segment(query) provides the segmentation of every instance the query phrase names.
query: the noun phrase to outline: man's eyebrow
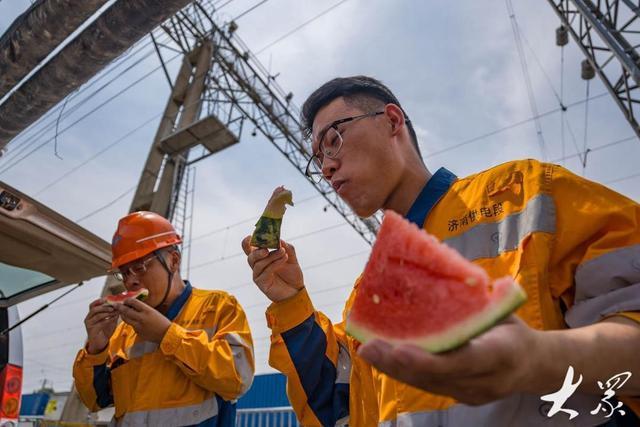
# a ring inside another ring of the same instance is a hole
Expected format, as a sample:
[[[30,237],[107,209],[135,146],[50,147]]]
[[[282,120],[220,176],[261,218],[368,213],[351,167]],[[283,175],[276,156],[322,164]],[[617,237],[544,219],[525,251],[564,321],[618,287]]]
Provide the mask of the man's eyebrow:
[[[336,121],[333,121],[331,122],[322,128],[320,130],[315,136],[318,137],[325,134],[328,130],[328,129],[332,127],[335,122]],[[314,140],[313,136],[314,136],[312,132],[312,137]]]

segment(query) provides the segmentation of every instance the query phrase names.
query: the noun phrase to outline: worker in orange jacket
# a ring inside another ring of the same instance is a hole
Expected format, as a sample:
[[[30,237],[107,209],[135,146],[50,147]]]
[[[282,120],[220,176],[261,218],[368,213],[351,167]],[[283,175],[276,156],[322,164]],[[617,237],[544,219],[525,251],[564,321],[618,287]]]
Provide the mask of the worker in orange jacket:
[[[199,290],[181,278],[179,270],[181,255],[178,249],[181,239],[167,219],[151,212],[134,212],[120,220],[112,242],[114,276],[123,282],[128,291],[149,290],[148,298],[144,302],[131,298],[113,307],[102,298],[92,302],[85,323],[88,336],[87,344],[77,355],[73,370],[76,388],[82,401],[92,412],[114,404],[117,425],[180,426],[187,425],[210,426],[235,426],[235,402],[251,385],[254,372],[253,343],[245,314],[233,296],[221,291]]]
[[[335,325],[312,305],[293,246],[283,241],[281,249],[271,252],[251,247],[248,237],[242,241],[256,284],[272,302],[265,315],[272,334],[269,364],[287,375],[287,393],[300,422],[306,426],[516,426],[569,425],[590,426],[614,422],[640,423],[630,407],[640,415],[640,205],[605,187],[577,176],[559,166],[531,160],[509,162],[462,179],[443,168],[432,174],[423,163],[413,126],[391,90],[371,77],[359,76],[331,80],[311,94],[303,106],[302,119],[310,139],[312,156],[307,171],[309,178],[326,179],[358,216],[367,217],[382,209],[391,209],[431,233],[486,270],[493,279],[509,274],[527,290],[528,300],[516,314],[457,350],[433,355],[411,346],[375,341],[362,345],[345,334],[344,319],[358,290],[357,281],[343,311],[343,321]],[[624,378],[624,387],[605,391],[605,381],[620,373],[632,373]]]

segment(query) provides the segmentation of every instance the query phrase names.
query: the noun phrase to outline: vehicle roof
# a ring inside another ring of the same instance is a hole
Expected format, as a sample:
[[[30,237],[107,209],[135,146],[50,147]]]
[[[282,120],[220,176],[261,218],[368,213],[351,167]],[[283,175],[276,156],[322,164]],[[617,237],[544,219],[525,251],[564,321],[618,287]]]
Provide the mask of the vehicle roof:
[[[56,212],[5,183],[0,180],[0,306],[10,306],[61,287],[105,275],[110,265],[111,252],[109,243]]]

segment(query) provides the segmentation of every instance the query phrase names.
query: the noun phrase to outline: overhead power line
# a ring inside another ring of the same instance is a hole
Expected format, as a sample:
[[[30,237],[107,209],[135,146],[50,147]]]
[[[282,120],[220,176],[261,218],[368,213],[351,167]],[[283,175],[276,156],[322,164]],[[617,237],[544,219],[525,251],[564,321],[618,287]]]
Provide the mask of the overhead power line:
[[[606,181],[602,184],[606,184],[606,185],[620,182],[634,178],[638,178],[640,177],[640,173],[635,173],[633,174],[614,179],[612,180]]]
[[[435,151],[424,156],[426,158],[430,158],[461,147],[470,144],[474,143],[503,132],[517,127],[543,117],[548,116],[562,110],[560,107],[559,107],[537,115],[511,124],[460,142],[440,150]],[[586,99],[577,101],[567,105],[566,108],[568,108],[585,103]],[[604,97],[608,95],[607,93],[603,93],[589,98],[592,100]]]
[[[536,131],[543,159],[546,157],[545,141],[542,133],[542,129],[538,115],[537,105],[529,72],[525,54],[520,36],[520,32],[511,0],[505,0],[511,23],[515,41],[517,51],[519,56],[524,77],[531,110],[533,117],[536,117],[535,122]]]
[[[132,192],[136,189],[137,185],[134,185],[123,193],[119,195],[115,198],[99,208],[91,212],[76,220],[75,223],[79,223],[103,211],[111,206],[123,198],[128,194]]]
[[[371,252],[370,250],[363,250],[365,251],[360,251],[346,255],[335,258],[315,264],[310,265],[308,266],[302,265],[301,268],[304,272],[317,268],[328,265],[348,259],[367,254]],[[237,284],[233,286],[224,288],[225,291],[234,291],[246,287],[253,285],[256,285],[252,282],[242,282],[244,283]],[[316,293],[321,293],[320,291]]]
[[[123,135],[90,157],[74,167],[73,167],[62,175],[49,183],[35,193],[34,192],[35,197],[41,194],[85,166],[89,163],[102,155],[112,148],[125,141],[130,137],[162,115],[162,113],[157,113]]]
[[[308,25],[336,8],[344,3],[349,0],[341,0],[303,23],[286,33],[282,36],[264,46],[254,53],[257,55],[261,53],[290,36],[304,27]]]
[[[254,10],[258,7],[267,2],[269,0],[261,0],[261,1],[243,12],[238,15],[234,18],[233,17],[233,21],[236,21],[244,16]]]
[[[591,152],[594,152],[623,143],[629,141],[637,139],[636,135],[620,139],[591,148],[587,149]],[[585,153],[578,151],[575,153],[570,155],[566,155],[558,158],[551,161],[551,163],[556,163],[564,161],[573,158],[578,157],[581,163],[583,157]]]
[[[161,65],[156,67],[121,90],[85,114],[68,126],[61,130],[59,134],[61,134],[72,128],[79,123],[127,91],[163,67]],[[0,174],[5,173],[13,168],[30,156],[55,139],[53,137],[48,139],[19,159],[11,162],[8,166],[1,170],[0,169]],[[181,55],[176,55],[167,61],[167,63],[175,59]]]
[[[45,120],[51,116],[53,112],[62,110],[62,105],[58,108],[52,109],[27,130],[16,137],[9,146],[11,149],[10,156],[17,157],[49,130],[53,129],[59,120],[55,118],[45,124]],[[93,100],[100,92],[104,90],[145,59],[154,53],[151,51],[126,68],[117,75],[83,99],[77,103],[72,105],[64,114],[59,113],[60,121],[69,116],[87,102]],[[98,82],[100,78],[105,77],[107,73],[76,92],[69,95],[64,101],[72,100]],[[19,139],[23,134],[27,135],[31,132],[35,133],[27,138]],[[10,157],[5,160],[9,161]]]
[[[195,237],[190,240],[193,242],[201,239],[227,230],[234,227],[250,222],[256,221],[259,217],[253,215],[253,216],[246,218],[242,220],[211,231],[205,233]],[[322,197],[321,193],[316,195],[307,197],[299,201],[295,202],[297,206],[298,205],[302,204],[308,201]]]
[[[288,238],[287,241],[293,241],[313,235],[330,230],[336,228],[348,225],[348,223],[339,223],[331,226],[315,230],[311,232],[306,233],[294,236]],[[191,267],[192,270],[200,268],[209,265],[222,262],[230,259],[239,257],[246,254],[243,252],[239,252],[226,256],[225,256],[212,260],[203,262],[195,266]]]

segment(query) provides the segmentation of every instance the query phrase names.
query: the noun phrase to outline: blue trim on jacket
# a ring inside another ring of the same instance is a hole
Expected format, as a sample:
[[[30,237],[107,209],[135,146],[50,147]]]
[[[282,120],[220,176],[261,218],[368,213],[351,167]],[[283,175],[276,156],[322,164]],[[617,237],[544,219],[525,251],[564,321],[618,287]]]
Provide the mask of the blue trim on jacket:
[[[348,384],[335,384],[337,373],[336,368],[330,359],[326,357],[327,340],[324,332],[315,320],[315,316],[311,315],[299,325],[281,334],[307,397],[308,405],[323,426],[334,426],[336,421],[348,415],[349,399]]]
[[[176,298],[167,311],[165,315],[169,320],[173,321],[177,316],[185,304],[192,292],[192,287],[189,281],[185,280],[185,288],[178,298]]]
[[[456,175],[449,171],[442,166],[428,181],[407,213],[406,218],[410,221],[416,224],[419,228],[423,228],[425,220],[432,209],[442,197],[449,189],[454,181],[457,179]]]

